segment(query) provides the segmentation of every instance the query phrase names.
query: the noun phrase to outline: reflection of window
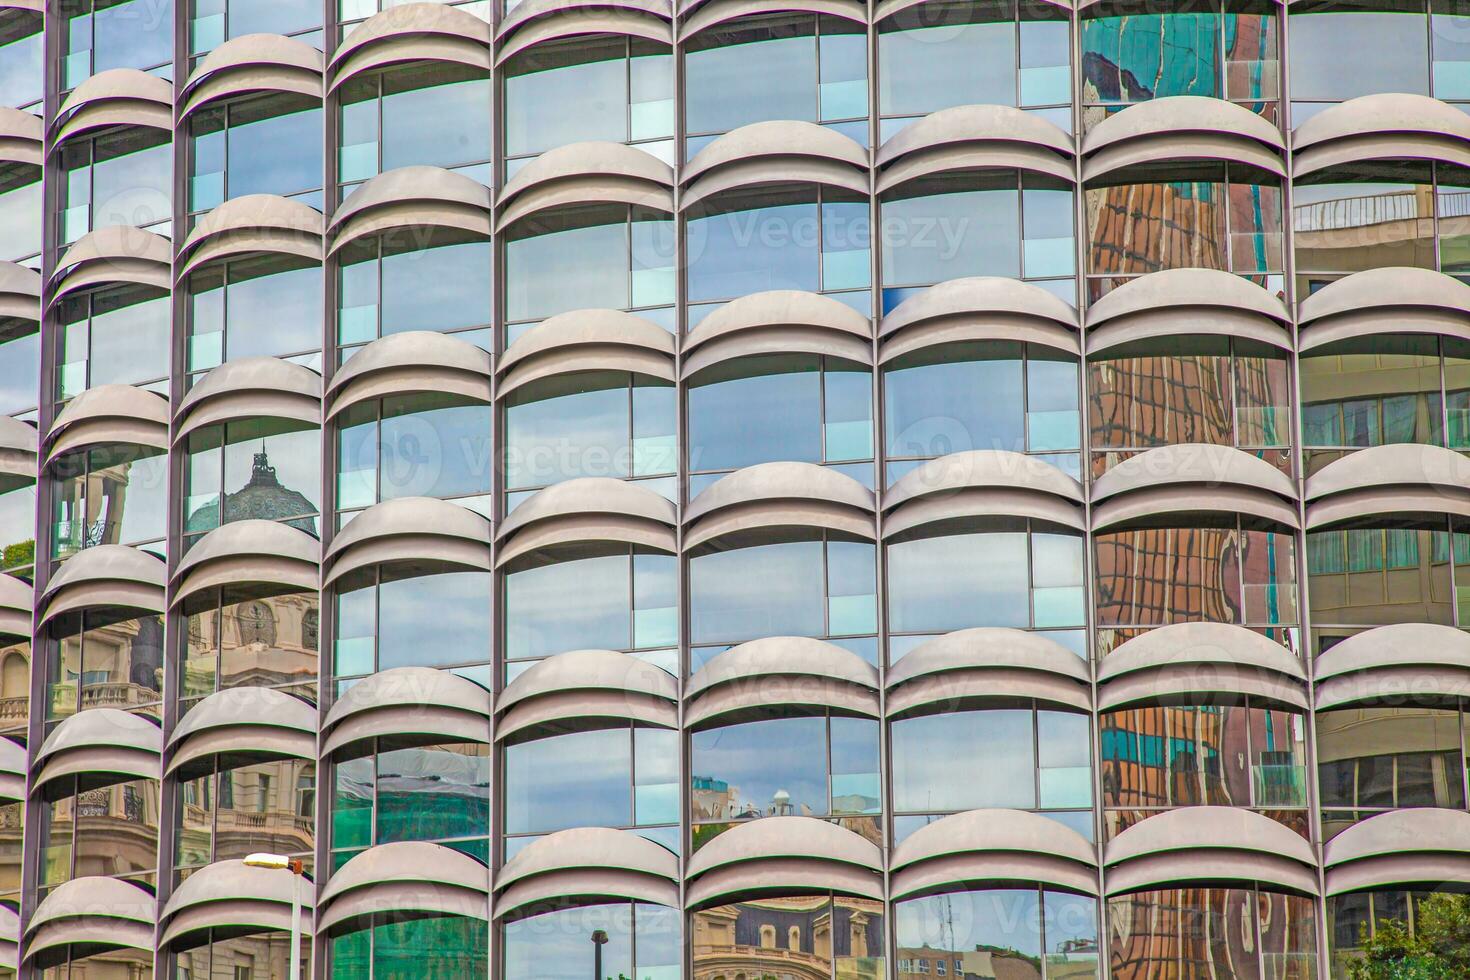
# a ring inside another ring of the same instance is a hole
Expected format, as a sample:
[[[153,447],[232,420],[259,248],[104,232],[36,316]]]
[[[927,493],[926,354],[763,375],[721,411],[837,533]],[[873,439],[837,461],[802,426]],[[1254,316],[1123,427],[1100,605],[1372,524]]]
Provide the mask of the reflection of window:
[[[276,621],[272,610],[264,602],[247,602],[241,604],[236,614],[239,631],[240,643],[244,645],[257,643],[269,646],[274,645],[276,640]]]
[[[1405,622],[1470,625],[1463,587],[1455,587],[1470,565],[1470,538],[1461,522],[1426,517],[1418,522],[1400,521],[1398,527],[1362,526],[1309,532],[1306,537],[1307,570],[1310,577],[1309,592],[1314,629],[1331,626],[1372,626]]]
[[[301,644],[304,648],[312,650],[318,649],[319,635],[319,612],[315,607],[305,611],[302,616],[302,635]]]
[[[1358,811],[1326,813],[1327,823],[1339,826],[1371,816],[1376,810],[1426,806],[1464,810],[1466,803],[1466,748],[1465,713],[1453,707],[1365,707],[1321,712],[1317,722],[1321,805]]]

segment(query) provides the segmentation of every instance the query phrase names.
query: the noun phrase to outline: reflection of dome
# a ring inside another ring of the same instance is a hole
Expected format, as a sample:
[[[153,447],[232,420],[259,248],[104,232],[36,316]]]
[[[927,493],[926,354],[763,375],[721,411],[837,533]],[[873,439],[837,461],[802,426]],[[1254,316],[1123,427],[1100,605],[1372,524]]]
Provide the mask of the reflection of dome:
[[[790,800],[790,794],[782,788],[781,790],[777,790],[773,796],[773,802],[778,805],[788,804]]]
[[[249,481],[238,491],[223,494],[223,517],[219,512],[219,505],[216,501],[202,506],[189,515],[186,521],[186,532],[206,531],[225,523],[250,519],[278,520],[285,517],[297,517],[285,523],[314,535],[316,531],[314,518],[301,516],[316,513],[316,508],[302,493],[281,485],[263,447],[261,451],[254,454],[252,471]]]

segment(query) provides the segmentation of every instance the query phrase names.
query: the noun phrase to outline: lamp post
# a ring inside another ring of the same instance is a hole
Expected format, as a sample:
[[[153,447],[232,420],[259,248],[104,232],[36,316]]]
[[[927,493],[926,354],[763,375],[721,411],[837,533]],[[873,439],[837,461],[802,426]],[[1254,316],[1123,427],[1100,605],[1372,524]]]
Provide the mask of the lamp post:
[[[300,980],[300,956],[299,945],[301,934],[301,914],[300,879],[304,874],[304,863],[300,860],[269,853],[254,853],[246,857],[243,863],[249,867],[288,871],[291,875],[291,899],[292,903],[290,945],[288,951],[288,980]]]
[[[603,980],[602,959],[603,946],[610,940],[605,930],[598,929],[593,931],[590,939],[594,945],[594,980]]]

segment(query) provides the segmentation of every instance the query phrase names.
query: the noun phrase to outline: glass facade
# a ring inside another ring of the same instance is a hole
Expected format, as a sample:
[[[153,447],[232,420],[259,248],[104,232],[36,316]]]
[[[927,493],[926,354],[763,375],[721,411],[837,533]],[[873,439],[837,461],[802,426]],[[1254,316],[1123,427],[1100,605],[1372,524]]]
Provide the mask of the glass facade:
[[[808,9],[745,1],[65,0],[0,9],[0,979],[288,980],[294,965],[322,980],[1014,980],[1349,980],[1459,976],[1470,964],[1431,949],[1427,967],[1402,951],[1465,917],[1470,782],[1470,20],[1442,0],[1037,4],[1000,0],[827,0]],[[292,897],[311,900],[293,942]]]

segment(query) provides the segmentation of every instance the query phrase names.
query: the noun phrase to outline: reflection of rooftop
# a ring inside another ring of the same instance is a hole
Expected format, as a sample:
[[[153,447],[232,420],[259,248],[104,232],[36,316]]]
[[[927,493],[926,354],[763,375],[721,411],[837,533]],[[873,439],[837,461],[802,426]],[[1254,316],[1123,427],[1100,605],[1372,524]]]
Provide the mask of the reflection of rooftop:
[[[251,476],[244,486],[232,493],[224,492],[222,514],[219,500],[202,505],[189,515],[186,522],[186,532],[209,530],[221,524],[250,519],[278,520],[293,517],[298,519],[286,521],[289,525],[314,535],[316,531],[314,518],[301,516],[315,513],[316,507],[300,492],[282,485],[277,477],[275,466],[270,465],[267,454],[263,449],[254,455]]]
[[[1392,191],[1373,195],[1347,197],[1293,205],[1293,229],[1298,232],[1332,231],[1432,217],[1428,188]],[[1470,214],[1470,191],[1438,194],[1438,211],[1441,218],[1465,217]]]

